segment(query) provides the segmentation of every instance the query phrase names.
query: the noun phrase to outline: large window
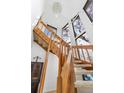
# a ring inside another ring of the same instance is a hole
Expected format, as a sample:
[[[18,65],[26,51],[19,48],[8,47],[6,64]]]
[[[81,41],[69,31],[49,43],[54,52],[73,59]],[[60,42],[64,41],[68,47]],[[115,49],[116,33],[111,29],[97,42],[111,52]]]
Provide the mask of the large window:
[[[89,41],[86,35],[86,30],[82,22],[81,21],[80,17],[79,16],[78,14],[77,16],[76,16],[71,20],[72,22],[73,29],[76,43],[78,45],[84,45],[89,44]]]
[[[74,31],[75,37],[76,37],[81,34],[85,32],[86,32],[82,22],[81,21],[79,15],[77,16],[72,19],[72,23]]]
[[[71,43],[69,32],[70,31],[69,28],[69,24],[67,23],[62,29],[62,36],[63,40],[67,42],[67,43]]]
[[[71,20],[72,22],[73,32],[74,30],[75,41],[77,45],[89,45],[90,43],[88,38],[86,34],[87,34],[86,31],[85,27],[78,14],[77,16],[76,16]],[[86,60],[88,61],[89,59],[88,55],[86,50],[83,50],[79,49],[77,50],[79,55],[80,55],[79,58],[83,60]],[[91,57],[92,56],[91,52],[89,55]],[[91,51],[87,51],[89,52]],[[84,58],[85,55],[85,59]]]

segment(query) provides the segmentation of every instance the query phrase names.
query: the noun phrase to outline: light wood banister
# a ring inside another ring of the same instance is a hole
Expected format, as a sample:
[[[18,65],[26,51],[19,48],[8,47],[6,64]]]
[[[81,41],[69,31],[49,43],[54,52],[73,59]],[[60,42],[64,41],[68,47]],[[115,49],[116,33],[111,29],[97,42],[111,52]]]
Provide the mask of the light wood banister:
[[[86,50],[87,54],[90,61],[91,63],[91,59],[87,48]]]
[[[85,55],[83,49],[81,49],[84,60],[86,60]]]

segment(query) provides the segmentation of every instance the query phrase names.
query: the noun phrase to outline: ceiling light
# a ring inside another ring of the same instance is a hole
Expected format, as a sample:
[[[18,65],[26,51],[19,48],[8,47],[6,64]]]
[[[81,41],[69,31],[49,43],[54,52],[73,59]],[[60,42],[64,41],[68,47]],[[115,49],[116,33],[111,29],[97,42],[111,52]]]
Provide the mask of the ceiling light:
[[[61,13],[62,9],[61,3],[59,2],[54,2],[53,5],[52,10],[53,8],[53,13],[57,14],[57,15]]]

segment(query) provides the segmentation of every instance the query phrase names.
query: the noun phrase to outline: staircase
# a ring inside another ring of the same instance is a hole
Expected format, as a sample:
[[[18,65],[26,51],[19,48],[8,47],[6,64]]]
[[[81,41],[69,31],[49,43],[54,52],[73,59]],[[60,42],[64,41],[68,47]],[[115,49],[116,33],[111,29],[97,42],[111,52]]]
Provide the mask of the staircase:
[[[74,61],[73,59],[74,68],[75,76],[75,80],[74,85],[75,83],[75,88],[77,88],[77,92],[80,87],[80,89],[84,87],[87,88],[92,88],[93,86],[93,82],[92,80],[88,80],[84,79],[88,77],[85,76],[90,75],[93,75],[93,66],[92,59],[91,59],[89,51],[92,52],[93,48],[93,47],[92,45],[89,45],[85,46],[73,46],[72,51],[73,49],[73,55]],[[80,57],[80,56],[82,52],[82,57]],[[77,52],[77,51],[82,51],[78,53]],[[91,78],[88,79],[92,79],[92,77],[92,76],[91,77]],[[87,53],[87,57],[86,55]],[[78,93],[80,93],[79,91]]]
[[[46,70],[48,62],[48,58],[49,52],[50,52],[58,56],[59,60],[59,64],[58,75],[57,84],[56,93],[78,93],[78,88],[81,87],[92,87],[92,81],[83,81],[83,79],[81,78],[83,74],[92,74],[93,66],[92,59],[89,53],[89,50],[93,51],[93,47],[92,45],[86,46],[71,46],[67,43],[52,30],[51,30],[47,24],[46,24],[40,19],[35,27],[33,31],[34,39],[34,41],[44,49],[48,52],[46,52],[45,62],[43,66],[43,71],[42,69],[41,76],[39,86],[38,93],[43,93],[44,83],[46,74]],[[82,51],[82,53],[81,55],[83,56],[80,56],[79,51]],[[85,53],[87,54],[87,57],[85,57]],[[49,33],[44,33],[47,31]],[[84,51],[85,49],[85,52],[83,52]]]

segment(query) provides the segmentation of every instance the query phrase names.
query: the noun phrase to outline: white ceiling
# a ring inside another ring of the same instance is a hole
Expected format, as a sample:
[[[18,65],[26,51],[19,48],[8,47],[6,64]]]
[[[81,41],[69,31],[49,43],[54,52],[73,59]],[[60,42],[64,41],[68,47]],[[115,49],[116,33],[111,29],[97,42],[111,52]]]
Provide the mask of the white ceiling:
[[[82,11],[82,9],[84,5],[87,0],[44,0],[44,4],[43,8],[44,6],[43,11],[44,9],[43,15],[43,19],[44,17],[45,21],[46,19],[48,24],[53,26],[56,27],[63,27],[70,19],[71,21],[71,17],[72,19],[81,9]],[[61,4],[62,10],[60,14],[61,15],[56,16],[56,15],[53,11],[53,6],[54,2],[60,2]]]

